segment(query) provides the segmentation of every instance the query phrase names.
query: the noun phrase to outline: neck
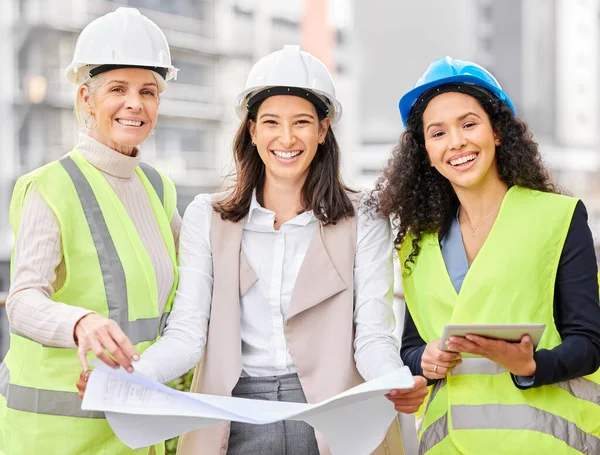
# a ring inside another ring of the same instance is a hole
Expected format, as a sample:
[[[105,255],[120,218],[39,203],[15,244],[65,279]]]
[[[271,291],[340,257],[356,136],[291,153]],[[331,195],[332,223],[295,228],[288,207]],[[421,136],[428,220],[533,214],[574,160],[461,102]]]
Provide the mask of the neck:
[[[454,188],[460,203],[460,209],[471,225],[475,226],[499,208],[505,195],[508,190],[508,185],[498,178],[478,188]]]
[[[95,129],[88,129],[88,135],[99,142],[121,154],[128,156],[133,157],[137,156],[138,150],[137,146],[130,146],[118,144],[105,136],[101,134]]]
[[[262,199],[262,205],[269,210],[273,211],[278,225],[282,224],[295,217],[304,210],[301,197],[303,184],[305,179],[301,181],[282,181],[267,177],[263,186]]]

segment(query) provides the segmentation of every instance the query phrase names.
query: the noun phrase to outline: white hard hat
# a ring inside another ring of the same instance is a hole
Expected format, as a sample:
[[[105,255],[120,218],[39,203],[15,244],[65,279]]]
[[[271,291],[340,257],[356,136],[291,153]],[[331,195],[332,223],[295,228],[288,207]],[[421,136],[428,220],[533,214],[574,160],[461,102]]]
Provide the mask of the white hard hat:
[[[342,108],[335,96],[335,88],[332,77],[324,64],[318,59],[307,52],[301,51],[299,46],[286,44],[282,50],[276,51],[259,60],[252,68],[247,78],[245,89],[236,97],[235,106],[237,115],[242,120],[246,117],[249,101],[257,101],[269,96],[288,93],[298,96],[306,97],[318,107],[322,106],[325,113],[331,120],[332,125],[338,122],[342,114]]]
[[[120,67],[144,67],[158,72],[165,80],[176,79],[178,69],[172,66],[169,47],[164,34],[156,24],[140,13],[137,9],[120,7],[114,11],[96,19],[86,26],[80,34],[76,44],[72,62],[66,69],[67,78],[75,83],[81,83],[87,78],[103,71]]]

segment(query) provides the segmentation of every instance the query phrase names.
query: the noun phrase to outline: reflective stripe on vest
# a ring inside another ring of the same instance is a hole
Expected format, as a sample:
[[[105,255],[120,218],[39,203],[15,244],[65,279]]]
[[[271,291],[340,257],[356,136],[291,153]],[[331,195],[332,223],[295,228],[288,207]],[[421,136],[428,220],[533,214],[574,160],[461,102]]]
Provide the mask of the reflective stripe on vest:
[[[133,344],[154,340],[157,335],[160,322],[159,318],[139,319],[135,321],[128,321],[128,299],[125,273],[101,210],[90,184],[75,162],[69,156],[60,161],[72,180],[81,202],[82,208],[86,217],[97,252],[104,283],[106,298],[109,310],[109,318],[117,322]]]
[[[6,406],[11,409],[27,412],[50,415],[85,418],[100,419],[105,418],[104,412],[95,411],[85,411],[81,409],[81,400],[77,393],[31,388],[13,384],[10,384],[10,373],[4,362],[0,366],[0,393],[6,400]]]
[[[433,447],[444,439],[448,434],[447,414],[445,414],[426,428],[421,438],[421,442],[419,446],[419,455],[422,455],[433,448]]]
[[[146,163],[140,161],[139,166],[142,171],[150,183],[164,207],[166,208],[166,204],[164,192],[164,184],[161,176],[157,170],[153,167]],[[166,326],[170,311],[165,311],[162,315],[160,319],[158,331],[159,335],[163,335]]]
[[[566,381],[551,384],[551,386],[556,386],[561,388],[574,397],[600,406],[600,385],[584,377],[580,377]],[[481,358],[464,358],[462,363],[456,366],[451,373],[452,376],[472,374],[481,374],[494,375],[506,373],[507,370],[489,359]],[[441,386],[447,384],[445,379],[437,383],[429,403],[433,398]]]
[[[109,318],[115,320],[134,345],[155,339],[159,330],[163,330],[169,313],[162,314],[161,318],[148,318],[128,321],[128,302],[126,280],[124,270],[100,207],[89,182],[72,158],[66,157],[59,161],[72,180],[81,203],[99,259],[109,312]],[[10,383],[10,372],[3,362],[0,366],[0,394],[6,399],[8,408],[32,413],[84,418],[104,418],[104,413],[81,410],[81,401],[76,392],[67,392],[26,387]],[[164,205],[164,189],[160,175],[156,170],[147,165],[142,169]],[[12,333],[22,336],[11,329]]]
[[[584,453],[596,454],[600,453],[600,438],[579,429],[575,424],[554,414],[526,405],[508,405],[488,404],[486,405],[457,405],[451,407],[453,429],[458,430],[494,429],[501,430],[521,430],[525,429],[547,434],[559,439],[574,449]],[[419,453],[424,454],[449,435],[448,430],[447,414],[445,414],[429,426],[424,433]]]
[[[575,424],[561,417],[534,407],[526,405],[510,405],[489,404],[485,405],[455,405],[451,406],[453,430],[495,429],[514,430],[524,429],[549,434],[563,441],[571,447],[584,453],[600,453],[600,439],[579,429]],[[600,385],[583,377],[571,380],[557,383],[551,385],[560,387],[576,398],[600,405]],[[467,358],[452,371],[451,376],[478,374],[496,375],[506,373],[506,369],[487,359],[481,358]],[[422,435],[419,453],[424,454],[449,435],[447,412],[429,425]],[[435,384],[426,410],[434,399],[440,389],[446,385],[447,381],[445,378]]]
[[[165,206],[164,193],[164,184],[161,176],[158,171],[151,166],[140,161],[139,166],[154,189],[161,203]]]

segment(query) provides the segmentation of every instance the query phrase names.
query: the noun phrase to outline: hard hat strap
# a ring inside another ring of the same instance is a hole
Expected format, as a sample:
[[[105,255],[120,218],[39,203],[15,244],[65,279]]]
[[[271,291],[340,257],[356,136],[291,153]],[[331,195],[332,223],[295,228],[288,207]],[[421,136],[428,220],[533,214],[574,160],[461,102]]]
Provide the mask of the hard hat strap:
[[[329,109],[327,105],[321,97],[310,91],[299,87],[291,87],[277,86],[267,88],[251,96],[247,103],[247,109],[249,110],[258,103],[269,97],[279,95],[290,95],[300,97],[308,100],[315,106],[317,110],[327,117],[329,113]]]
[[[126,65],[108,64],[106,65],[101,65],[94,68],[89,71],[90,77],[94,77],[102,73],[116,69],[127,68],[138,68],[147,69],[153,71],[157,73],[164,79],[166,79],[168,68],[137,65]]]

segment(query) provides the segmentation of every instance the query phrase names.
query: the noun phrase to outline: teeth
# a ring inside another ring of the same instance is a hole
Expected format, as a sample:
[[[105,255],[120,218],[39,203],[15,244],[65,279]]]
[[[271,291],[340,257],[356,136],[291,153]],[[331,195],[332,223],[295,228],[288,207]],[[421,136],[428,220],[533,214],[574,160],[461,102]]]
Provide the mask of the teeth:
[[[132,126],[136,126],[138,127],[142,125],[142,122],[140,121],[127,120],[121,119],[116,120],[123,125]]]
[[[451,160],[450,163],[453,166],[455,166],[466,163],[466,162],[474,160],[476,158],[476,154],[472,154],[472,155],[465,156],[454,160]]]
[[[296,156],[302,152],[298,150],[296,151],[292,151],[288,152],[275,150],[272,152],[277,155],[279,157],[287,159],[292,158]]]

